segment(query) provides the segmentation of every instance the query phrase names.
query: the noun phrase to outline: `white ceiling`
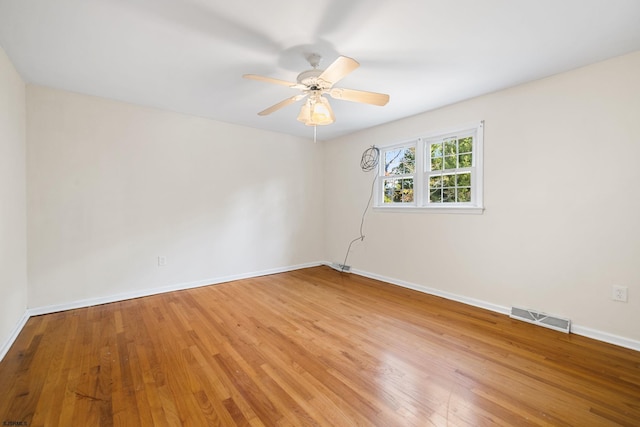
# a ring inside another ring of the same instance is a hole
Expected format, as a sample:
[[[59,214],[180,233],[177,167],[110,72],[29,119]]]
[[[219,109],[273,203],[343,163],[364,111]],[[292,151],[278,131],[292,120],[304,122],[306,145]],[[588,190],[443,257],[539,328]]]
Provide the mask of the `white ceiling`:
[[[297,93],[294,89],[241,78],[242,74],[253,73],[294,81],[299,71],[309,68],[303,53],[314,52],[322,54],[325,67],[340,55],[354,57],[362,65],[336,86],[391,94],[391,100],[384,108],[331,99],[337,122],[318,129],[318,139],[328,139],[412,115],[475,96],[530,81],[640,49],[640,0],[233,0],[0,0],[0,44],[27,82],[220,120],[305,137],[312,135],[312,130],[296,121],[298,106],[289,106],[266,117],[258,117],[257,112]]]

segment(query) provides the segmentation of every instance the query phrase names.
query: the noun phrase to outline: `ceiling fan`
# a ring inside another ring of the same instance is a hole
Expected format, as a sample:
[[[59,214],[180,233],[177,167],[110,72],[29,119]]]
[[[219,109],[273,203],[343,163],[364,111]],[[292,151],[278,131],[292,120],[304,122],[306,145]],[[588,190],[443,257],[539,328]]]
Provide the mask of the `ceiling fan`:
[[[335,119],[333,112],[327,98],[323,95],[327,94],[335,99],[344,100],[382,106],[386,105],[389,100],[389,95],[379,93],[334,87],[335,84],[361,65],[355,60],[345,56],[340,56],[324,70],[318,69],[321,57],[318,53],[305,56],[312,68],[299,74],[295,83],[269,77],[252,74],[244,74],[244,78],[282,85],[301,90],[303,92],[286,99],[258,113],[258,115],[263,116],[270,114],[280,109],[303,99],[307,98],[300,111],[297,120],[309,126],[326,125],[333,123]]]

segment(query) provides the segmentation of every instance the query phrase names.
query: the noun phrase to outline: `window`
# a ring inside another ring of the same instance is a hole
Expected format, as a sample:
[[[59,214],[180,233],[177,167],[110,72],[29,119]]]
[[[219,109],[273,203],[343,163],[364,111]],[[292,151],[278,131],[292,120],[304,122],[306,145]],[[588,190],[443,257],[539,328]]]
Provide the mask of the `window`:
[[[426,211],[449,212],[469,212],[478,213],[482,212],[482,162],[483,122],[459,128],[452,131],[442,132],[395,145],[381,148],[376,204],[377,208],[408,210],[415,208]]]
[[[416,146],[406,146],[386,150],[383,157],[384,177],[383,185],[384,193],[384,203],[414,203],[414,190],[413,192],[415,177],[415,158]]]

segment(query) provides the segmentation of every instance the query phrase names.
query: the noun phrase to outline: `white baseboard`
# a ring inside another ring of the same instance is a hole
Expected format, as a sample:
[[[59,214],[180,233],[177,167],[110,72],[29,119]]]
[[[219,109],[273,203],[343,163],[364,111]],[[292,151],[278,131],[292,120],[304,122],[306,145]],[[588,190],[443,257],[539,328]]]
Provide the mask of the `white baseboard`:
[[[238,280],[274,274],[292,271],[321,265],[321,262],[310,263],[281,267],[259,271],[239,274],[176,284],[167,286],[95,298],[80,300],[59,304],[32,308],[28,308],[8,338],[0,348],[0,360],[1,362],[28,320],[32,316],[40,315],[115,302],[147,296],[155,295],[175,291],[223,283]]]
[[[510,308],[483,301],[446,292],[436,289],[368,272],[356,269],[351,269],[351,273],[378,280],[414,290],[485,309],[502,314],[508,315],[510,312]],[[572,322],[571,327],[571,333],[637,351],[640,351],[640,341],[618,336],[613,334],[578,325]],[[331,264],[325,262],[326,266]]]
[[[467,297],[447,292],[421,285],[372,273],[356,269],[352,269],[351,272],[355,274],[374,279],[389,283],[428,294],[463,303],[469,305],[485,309],[502,314],[509,314],[510,308],[490,303],[485,301]]]
[[[640,341],[635,340],[623,337],[582,326],[571,324],[571,332],[576,334],[604,342],[633,350],[640,351]]]
[[[21,319],[17,323],[13,329],[11,333],[7,339],[0,348],[0,361],[2,361],[4,357],[7,353],[13,344],[24,327],[30,316],[26,310]]]

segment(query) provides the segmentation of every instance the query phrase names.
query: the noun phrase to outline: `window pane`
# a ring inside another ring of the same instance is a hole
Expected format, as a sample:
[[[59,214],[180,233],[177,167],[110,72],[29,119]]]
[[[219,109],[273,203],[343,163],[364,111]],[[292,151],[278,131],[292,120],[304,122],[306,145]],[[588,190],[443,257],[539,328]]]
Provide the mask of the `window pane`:
[[[467,186],[467,187],[471,186],[471,174],[469,173],[464,173],[456,175],[457,179],[456,185],[460,187],[462,187]]]
[[[430,176],[428,181],[429,189],[429,203],[466,203],[471,202],[471,172],[454,174],[446,174],[434,176]]]
[[[444,168],[447,169],[454,169],[457,167],[456,156],[445,156],[444,159],[445,160],[445,164]]]
[[[455,202],[455,188],[444,188],[442,191],[442,201],[446,203],[451,203]]]
[[[430,177],[429,182],[429,188],[433,189],[442,187],[442,176],[438,175],[439,176],[434,176]]]
[[[404,147],[387,151],[386,151],[384,156],[385,164],[385,175],[388,176],[392,175],[413,174],[415,171],[415,147]]]
[[[400,173],[405,174],[413,174],[415,171],[415,149],[416,148],[412,147],[404,151],[402,159],[399,168]]]
[[[469,153],[467,154],[463,154],[458,156],[459,163],[459,167],[461,168],[470,167],[472,166],[472,155],[473,154]]]
[[[468,153],[472,152],[472,145],[473,137],[467,137],[459,140],[459,148],[458,152],[461,153]]]
[[[393,175],[393,169],[399,164],[398,159],[402,152],[401,148],[395,150],[385,151],[385,175]]]
[[[430,156],[431,158],[442,157],[443,153],[443,148],[441,143],[437,143],[435,144],[431,144],[430,147]]]
[[[452,139],[444,142],[444,154],[447,155],[453,155],[457,154],[456,140]]]
[[[413,197],[413,179],[403,179],[402,182],[402,186],[401,197],[400,201],[404,203],[412,203],[414,198]]]
[[[457,191],[457,201],[460,202],[470,202],[471,200],[471,189],[469,188],[458,188]]]
[[[414,199],[413,186],[413,178],[404,178],[402,179],[385,179],[383,183],[384,189],[384,203],[412,203]]]
[[[391,203],[393,198],[394,186],[394,180],[386,179],[385,179],[383,183],[384,195],[384,203]]]
[[[446,174],[448,175],[442,175],[442,180],[444,188],[445,187],[455,187],[456,183],[455,180],[455,175],[451,174]]]
[[[442,170],[443,164],[443,160],[440,156],[440,158],[437,158],[431,159],[431,169],[432,171],[437,170]]]
[[[401,184],[398,180],[396,187],[395,186],[394,191],[392,201],[394,203],[398,203],[402,201],[402,193]]]

